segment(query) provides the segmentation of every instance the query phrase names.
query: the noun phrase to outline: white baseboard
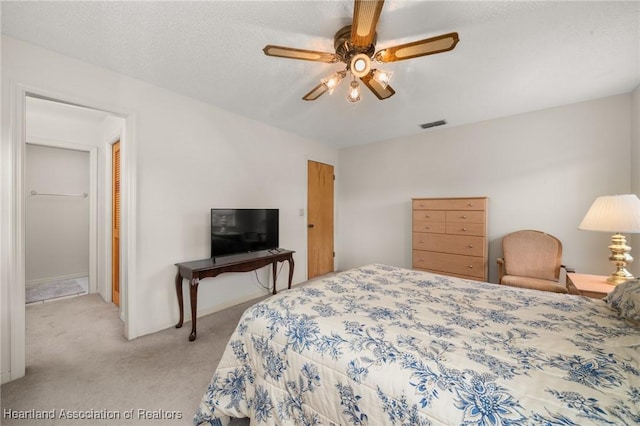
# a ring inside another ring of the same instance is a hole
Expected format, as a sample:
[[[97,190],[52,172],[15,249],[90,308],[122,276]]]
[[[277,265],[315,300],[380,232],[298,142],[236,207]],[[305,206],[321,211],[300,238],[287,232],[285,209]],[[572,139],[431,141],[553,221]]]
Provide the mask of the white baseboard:
[[[73,279],[85,277],[88,277],[89,273],[87,272],[82,272],[78,273],[59,276],[41,278],[27,281],[25,282],[25,286],[31,286],[54,281],[59,281],[69,279]]]
[[[266,290],[253,293],[249,295],[229,301],[229,302],[216,305],[207,309],[198,309],[197,318],[212,314],[226,309],[261,297],[267,296],[271,292]],[[146,330],[139,330],[137,337],[158,332],[168,328],[175,327],[175,322],[166,325],[162,329]],[[191,313],[185,308],[185,316],[184,314],[183,324],[191,323]],[[188,300],[184,301],[188,303]]]
[[[203,317],[226,309],[258,298],[263,297],[271,293],[269,291],[265,292],[261,291],[262,292],[257,292],[222,304],[216,305],[208,309],[199,309],[197,313],[197,318]],[[185,322],[191,322],[191,318],[189,315],[189,319],[185,318]]]
[[[10,380],[11,382],[11,376],[10,372],[2,372],[4,373],[0,374],[0,384],[4,384],[9,382]]]

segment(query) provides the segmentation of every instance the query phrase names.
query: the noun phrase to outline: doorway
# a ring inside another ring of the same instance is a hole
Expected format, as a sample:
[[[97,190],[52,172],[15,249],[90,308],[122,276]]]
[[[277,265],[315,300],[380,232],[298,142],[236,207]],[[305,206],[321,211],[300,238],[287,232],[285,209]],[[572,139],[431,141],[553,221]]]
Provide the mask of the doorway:
[[[39,303],[89,293],[90,257],[95,256],[95,251],[90,244],[90,221],[95,219],[90,216],[90,201],[87,195],[96,188],[90,188],[90,174],[95,171],[91,166],[91,149],[80,150],[27,143],[25,163],[25,184],[28,191],[25,202],[25,283],[26,289],[25,300],[26,304]],[[95,282],[95,273],[90,277]],[[29,107],[27,112],[29,124]]]
[[[309,160],[307,173],[308,185],[307,192],[308,196],[307,209],[308,220],[307,239],[307,253],[308,257],[307,274],[307,279],[311,279],[334,271],[334,186],[335,178],[333,166],[326,164]]]
[[[7,174],[7,187],[11,189],[6,198],[9,213],[6,217],[8,240],[13,242],[11,253],[3,262],[9,284],[9,299],[5,306],[9,306],[7,323],[9,374],[2,376],[2,383],[24,377],[26,368],[25,302],[25,202],[28,194],[24,179],[26,149],[27,143],[39,143],[37,135],[27,129],[27,102],[34,99],[106,114],[103,130],[97,136],[101,142],[89,150],[96,153],[94,157],[98,173],[91,176],[92,184],[98,184],[95,180],[99,178],[103,196],[97,198],[97,191],[90,191],[88,196],[92,211],[97,217],[100,210],[100,223],[90,221],[90,235],[97,235],[89,244],[99,252],[94,260],[90,260],[90,276],[93,271],[102,271],[95,281],[99,293],[111,301],[111,240],[107,237],[111,231],[110,184],[110,145],[117,140],[121,140],[121,162],[122,200],[121,211],[123,227],[120,236],[121,249],[120,266],[121,295],[120,300],[120,316],[124,324],[124,338],[131,339],[138,337],[131,310],[134,305],[128,284],[129,277],[136,276],[135,262],[128,262],[127,253],[136,253],[135,184],[135,115],[129,111],[116,111],[110,106],[101,106],[93,101],[70,97],[17,83],[10,83],[10,88],[14,94],[11,103],[8,151],[11,155],[11,163],[15,166]],[[71,143],[72,149],[84,143]],[[54,142],[59,143],[66,138],[58,138]],[[113,138],[114,130],[118,134]]]

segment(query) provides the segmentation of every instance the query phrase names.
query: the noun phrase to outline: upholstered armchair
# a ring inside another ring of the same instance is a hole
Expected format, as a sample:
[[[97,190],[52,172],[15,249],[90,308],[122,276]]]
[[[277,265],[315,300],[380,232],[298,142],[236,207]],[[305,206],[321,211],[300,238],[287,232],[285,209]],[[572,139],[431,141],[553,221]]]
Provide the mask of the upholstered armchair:
[[[498,259],[499,284],[510,286],[562,293],[568,293],[566,285],[566,268],[561,264],[562,250],[562,244],[556,237],[537,230],[524,230],[511,233],[502,239],[503,257]]]

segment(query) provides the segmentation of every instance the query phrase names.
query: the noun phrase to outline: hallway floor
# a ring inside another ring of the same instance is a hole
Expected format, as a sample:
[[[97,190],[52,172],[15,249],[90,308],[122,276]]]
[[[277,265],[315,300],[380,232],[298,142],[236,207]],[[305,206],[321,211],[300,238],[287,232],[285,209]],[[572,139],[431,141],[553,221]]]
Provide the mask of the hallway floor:
[[[72,297],[85,294],[88,294],[88,277],[67,279],[26,286],[26,291],[25,300],[26,304],[42,303],[63,298]]]

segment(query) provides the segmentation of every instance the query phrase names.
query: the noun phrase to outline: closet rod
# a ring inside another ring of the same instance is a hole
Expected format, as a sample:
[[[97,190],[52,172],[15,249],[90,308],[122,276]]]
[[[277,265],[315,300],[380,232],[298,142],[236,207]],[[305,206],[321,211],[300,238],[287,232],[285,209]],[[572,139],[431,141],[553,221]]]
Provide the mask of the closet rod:
[[[80,197],[85,198],[89,195],[87,193],[77,194],[70,194],[50,193],[41,193],[34,190],[31,190],[31,195],[36,196],[40,196],[38,195],[45,196],[51,196],[72,197]]]

